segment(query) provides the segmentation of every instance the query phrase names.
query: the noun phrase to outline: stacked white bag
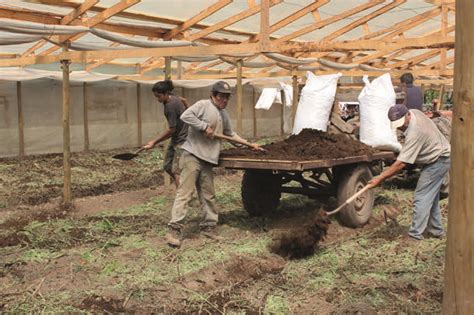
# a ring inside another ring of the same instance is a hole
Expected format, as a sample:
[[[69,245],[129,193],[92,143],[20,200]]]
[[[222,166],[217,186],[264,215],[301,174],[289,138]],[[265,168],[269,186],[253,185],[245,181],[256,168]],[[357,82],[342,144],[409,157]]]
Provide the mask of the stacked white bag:
[[[358,98],[360,105],[360,141],[368,145],[378,149],[400,152],[401,146],[397,139],[396,131],[391,129],[390,122],[387,116],[388,111],[391,106],[395,105],[396,95],[391,80],[390,74],[386,73],[370,82],[366,74],[363,78],[365,85]]]
[[[342,75],[341,73],[321,76],[317,76],[310,72],[307,72],[307,79],[305,87],[302,90],[295,119],[292,134],[298,134],[303,128],[317,129],[325,132],[327,129],[327,125],[336,93],[338,80]]]

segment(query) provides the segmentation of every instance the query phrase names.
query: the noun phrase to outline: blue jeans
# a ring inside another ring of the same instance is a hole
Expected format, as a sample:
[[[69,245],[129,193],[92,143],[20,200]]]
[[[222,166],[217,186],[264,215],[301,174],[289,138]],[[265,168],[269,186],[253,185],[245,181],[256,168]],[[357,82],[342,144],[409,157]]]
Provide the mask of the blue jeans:
[[[434,236],[440,236],[444,235],[444,231],[442,223],[439,202],[440,189],[444,178],[448,172],[450,167],[450,157],[440,157],[436,162],[423,166],[414,195],[414,210],[412,223],[408,234],[412,237],[418,239],[423,239],[422,233],[426,231]]]

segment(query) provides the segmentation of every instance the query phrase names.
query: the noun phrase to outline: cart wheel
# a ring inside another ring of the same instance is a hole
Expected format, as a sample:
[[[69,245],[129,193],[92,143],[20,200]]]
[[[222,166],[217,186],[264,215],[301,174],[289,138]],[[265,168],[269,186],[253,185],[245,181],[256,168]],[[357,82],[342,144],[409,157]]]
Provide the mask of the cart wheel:
[[[344,225],[350,227],[360,227],[367,223],[371,215],[374,202],[374,194],[373,190],[369,190],[364,194],[353,202],[345,207],[338,215],[338,220]],[[366,165],[360,165],[354,168],[346,170],[345,174],[341,174],[341,177],[339,178],[337,198],[338,204],[342,204],[342,203],[364,187],[372,177],[370,170]]]
[[[281,176],[277,174],[273,174],[269,172],[262,171],[246,170],[243,177],[241,193],[244,209],[252,216],[262,216],[274,210],[278,207],[281,194],[280,190],[281,184]]]

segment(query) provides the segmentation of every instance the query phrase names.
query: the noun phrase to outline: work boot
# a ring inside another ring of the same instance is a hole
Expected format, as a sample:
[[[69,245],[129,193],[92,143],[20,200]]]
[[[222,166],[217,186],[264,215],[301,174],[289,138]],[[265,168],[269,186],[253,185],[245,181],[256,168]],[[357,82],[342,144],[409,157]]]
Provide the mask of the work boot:
[[[173,228],[169,228],[169,230],[167,234],[165,235],[165,239],[168,245],[172,247],[180,247],[181,243],[181,231],[177,229]]]
[[[216,226],[205,226],[201,227],[201,234],[206,237],[215,240],[220,241],[224,239],[224,238],[219,235]]]

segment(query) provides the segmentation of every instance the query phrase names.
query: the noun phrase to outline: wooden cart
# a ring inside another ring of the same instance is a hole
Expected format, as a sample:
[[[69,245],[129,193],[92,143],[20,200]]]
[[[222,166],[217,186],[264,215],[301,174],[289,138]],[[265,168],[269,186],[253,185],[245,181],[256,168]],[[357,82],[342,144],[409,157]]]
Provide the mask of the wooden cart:
[[[242,199],[245,210],[251,215],[260,216],[277,208],[282,193],[302,194],[314,199],[324,196],[336,196],[339,205],[363,187],[375,175],[381,172],[382,160],[393,160],[395,155],[391,152],[379,152],[371,155],[354,156],[345,158],[304,161],[270,160],[233,157],[221,157],[219,165],[229,169],[235,169],[244,170],[241,192]],[[346,226],[355,227],[364,225],[370,219],[374,201],[374,194],[371,189],[350,205],[346,206],[338,215],[339,220]]]

